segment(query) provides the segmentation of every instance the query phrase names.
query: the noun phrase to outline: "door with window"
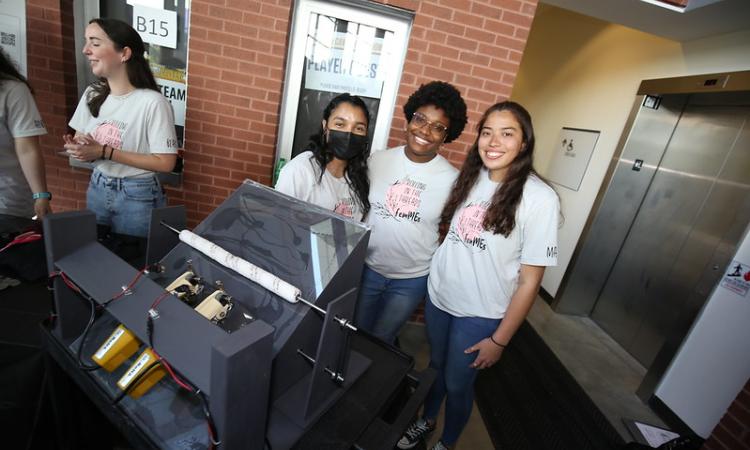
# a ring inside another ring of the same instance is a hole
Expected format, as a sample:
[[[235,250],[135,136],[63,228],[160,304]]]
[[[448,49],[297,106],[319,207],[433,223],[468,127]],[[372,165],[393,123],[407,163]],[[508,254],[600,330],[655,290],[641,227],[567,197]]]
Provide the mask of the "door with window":
[[[372,149],[382,149],[386,146],[406,49],[412,17],[409,13],[386,6],[364,1],[332,2],[301,0],[295,4],[279,130],[276,159],[287,161],[305,149],[311,135],[320,131],[323,109],[338,94],[347,92],[362,97],[370,112],[369,137]]]

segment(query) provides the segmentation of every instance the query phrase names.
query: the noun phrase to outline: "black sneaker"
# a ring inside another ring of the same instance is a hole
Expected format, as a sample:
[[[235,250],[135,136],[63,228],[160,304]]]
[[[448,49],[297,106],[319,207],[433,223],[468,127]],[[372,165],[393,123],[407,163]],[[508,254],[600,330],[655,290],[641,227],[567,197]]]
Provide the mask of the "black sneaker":
[[[410,449],[414,447],[435,429],[434,425],[430,426],[426,420],[420,418],[411,424],[397,444],[397,448],[404,450]]]

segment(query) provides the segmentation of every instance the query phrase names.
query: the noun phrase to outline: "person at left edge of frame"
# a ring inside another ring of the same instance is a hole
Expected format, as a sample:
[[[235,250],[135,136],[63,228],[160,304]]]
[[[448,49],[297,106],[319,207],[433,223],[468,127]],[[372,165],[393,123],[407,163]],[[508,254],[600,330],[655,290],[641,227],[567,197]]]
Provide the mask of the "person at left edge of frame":
[[[32,90],[26,79],[21,75],[5,52],[0,49],[0,121],[2,125],[0,129],[0,214],[30,218],[35,215],[39,219],[51,211],[50,205],[51,195],[47,188],[44,163],[38,137],[47,133],[44,123],[35,103]]]

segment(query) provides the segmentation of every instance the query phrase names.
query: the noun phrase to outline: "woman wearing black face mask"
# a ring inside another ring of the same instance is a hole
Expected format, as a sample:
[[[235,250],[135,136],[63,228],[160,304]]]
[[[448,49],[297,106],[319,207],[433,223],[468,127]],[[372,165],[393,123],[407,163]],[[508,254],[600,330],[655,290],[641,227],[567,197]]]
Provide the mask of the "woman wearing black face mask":
[[[297,198],[320,206],[356,220],[362,220],[371,207],[368,199],[369,187],[366,162],[369,154],[367,135],[369,120],[369,112],[361,98],[345,93],[334,98],[325,108],[320,132],[312,136],[306,151],[298,155],[285,165],[280,173],[274,189]]]

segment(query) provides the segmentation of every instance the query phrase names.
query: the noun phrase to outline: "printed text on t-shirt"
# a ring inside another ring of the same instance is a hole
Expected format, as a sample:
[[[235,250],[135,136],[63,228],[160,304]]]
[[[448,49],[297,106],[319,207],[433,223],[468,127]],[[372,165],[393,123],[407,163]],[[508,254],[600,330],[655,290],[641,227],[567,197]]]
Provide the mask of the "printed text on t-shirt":
[[[460,241],[466,245],[473,246],[481,250],[486,250],[486,244],[485,239],[480,236],[484,230],[483,221],[489,205],[488,202],[470,203],[459,211],[455,229],[450,231],[450,238],[455,241]]]
[[[427,187],[424,183],[406,178],[396,182],[389,187],[385,196],[385,200],[384,211],[385,215],[398,219],[409,220],[416,223],[422,222],[419,212],[421,204],[421,196]]]

